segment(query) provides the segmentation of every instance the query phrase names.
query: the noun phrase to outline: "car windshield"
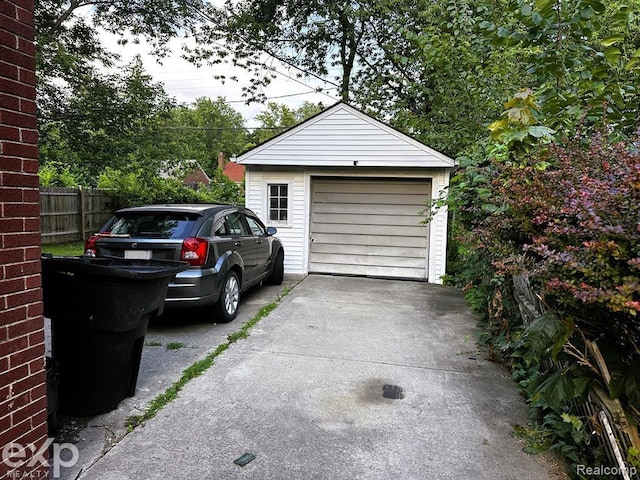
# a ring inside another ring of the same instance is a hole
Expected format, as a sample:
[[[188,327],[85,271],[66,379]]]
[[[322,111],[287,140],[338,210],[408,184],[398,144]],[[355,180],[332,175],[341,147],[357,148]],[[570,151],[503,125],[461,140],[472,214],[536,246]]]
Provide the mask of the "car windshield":
[[[185,238],[189,235],[196,220],[197,216],[180,213],[166,213],[127,213],[117,217],[109,229],[104,232],[113,235],[127,235],[131,237],[142,238],[162,238],[173,239]]]

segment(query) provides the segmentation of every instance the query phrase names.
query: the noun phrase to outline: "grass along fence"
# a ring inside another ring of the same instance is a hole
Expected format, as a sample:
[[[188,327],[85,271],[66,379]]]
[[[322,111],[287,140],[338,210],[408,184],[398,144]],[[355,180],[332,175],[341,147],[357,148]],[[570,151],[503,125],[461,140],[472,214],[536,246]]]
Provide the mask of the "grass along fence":
[[[78,188],[40,187],[40,194],[42,245],[58,243],[82,241],[99,229],[111,215],[115,204],[114,197],[102,190]]]

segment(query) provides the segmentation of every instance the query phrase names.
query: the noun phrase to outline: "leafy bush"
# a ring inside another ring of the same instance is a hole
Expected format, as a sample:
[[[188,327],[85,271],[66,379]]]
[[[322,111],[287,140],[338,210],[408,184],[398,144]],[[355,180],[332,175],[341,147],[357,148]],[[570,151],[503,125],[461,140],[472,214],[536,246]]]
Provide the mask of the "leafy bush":
[[[40,183],[41,186],[52,187],[76,187],[81,184],[81,175],[73,171],[72,167],[61,162],[56,161],[52,161],[40,165],[39,171]]]
[[[588,422],[575,410],[574,401],[582,401],[590,387],[596,383],[605,389],[613,399],[620,399],[630,412],[640,418],[640,248],[640,154],[637,141],[610,143],[603,134],[550,144],[533,140],[535,135],[510,136],[505,143],[489,143],[486,150],[472,159],[461,159],[462,168],[452,179],[449,206],[456,214],[461,269],[450,274],[450,281],[464,288],[467,300],[478,314],[481,324],[479,342],[487,347],[489,358],[507,362],[527,399],[535,426],[519,433],[534,438],[539,447],[557,450],[575,463],[602,461],[602,452],[588,446]],[[551,310],[528,326],[523,325],[515,303],[511,279],[515,275],[525,275]],[[611,374],[608,382],[586,354],[592,341],[597,345]]]
[[[539,158],[534,157],[526,165],[494,164],[497,176],[493,181],[493,214],[486,216],[478,222],[476,231],[491,255],[493,264],[500,273],[524,273],[534,280],[550,303],[561,306],[564,313],[586,321],[579,325],[589,338],[614,342],[630,356],[640,353],[640,329],[637,318],[640,307],[640,155],[631,144],[619,143],[610,146],[600,137],[594,137],[586,144],[576,142],[567,146],[553,145]]]
[[[148,204],[171,203],[224,203],[235,204],[242,203],[242,193],[239,186],[230,180],[217,169],[209,187],[202,185],[196,190],[183,185],[180,180],[172,178],[162,178],[143,170],[137,170],[129,172],[125,172],[107,167],[98,179],[98,188],[112,191],[116,193],[119,201],[118,207],[124,207]]]

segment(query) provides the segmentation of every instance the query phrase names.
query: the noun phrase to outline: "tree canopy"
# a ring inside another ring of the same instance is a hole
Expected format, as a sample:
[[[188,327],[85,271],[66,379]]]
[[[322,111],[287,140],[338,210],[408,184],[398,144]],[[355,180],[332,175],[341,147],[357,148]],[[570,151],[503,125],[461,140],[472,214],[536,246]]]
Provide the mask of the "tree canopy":
[[[453,0],[405,2],[394,0],[275,2],[268,0],[229,1],[213,15],[217,21],[201,31],[197,48],[190,52],[192,57],[205,61],[220,61],[228,58],[252,72],[251,86],[244,87],[249,98],[264,98],[262,88],[275,78],[264,59],[266,55],[298,69],[300,76],[320,77],[339,89],[341,97],[451,156],[467,152],[486,136],[486,127],[500,114],[502,102],[521,89],[533,89],[551,129],[603,117],[595,112],[599,107],[612,119],[631,129],[637,118],[638,20],[638,1],[604,3],[599,0],[539,0],[533,3],[522,0]]]
[[[99,29],[119,35],[121,42],[143,38],[153,46],[157,56],[166,55],[168,41],[176,36],[192,34],[202,24],[204,12],[209,6],[201,0],[155,0],[147,2],[130,2],[126,0],[116,0],[105,2],[94,0],[36,0],[34,13],[36,32],[39,108],[45,111],[56,103],[57,99],[75,85],[77,78],[85,78],[94,72],[96,64],[111,66],[118,60],[117,55],[107,50],[100,40]]]
[[[254,119],[259,122],[260,126],[254,130],[252,137],[255,144],[259,144],[264,142],[276,135],[318,113],[324,109],[322,103],[318,104],[314,104],[310,102],[304,102],[301,106],[296,109],[291,108],[284,104],[280,104],[273,102],[269,102],[266,109],[257,115]]]
[[[212,176],[217,164],[218,152],[223,153],[226,158],[242,153],[248,146],[248,134],[243,116],[228,104],[225,98],[220,97],[215,100],[207,98],[198,98],[192,105],[181,105],[173,109],[165,119],[163,128],[166,139],[170,139],[172,143],[181,147],[181,158],[186,159],[194,159],[198,161],[208,174]]]
[[[594,125],[603,120],[612,123],[622,134],[631,135],[639,124],[640,93],[637,88],[640,83],[640,19],[637,14],[640,4],[637,0],[605,2],[598,0],[577,0],[572,2],[556,0],[540,0],[532,4],[519,0],[513,19],[509,22],[494,23],[485,20],[479,24],[493,39],[495,43],[521,52],[529,81],[519,86],[533,89],[540,105],[540,115],[546,125],[566,134],[574,131],[576,125]]]
[[[263,87],[273,81],[274,73],[268,59],[278,59],[302,76],[322,78],[358,107],[454,158],[481,148],[490,125],[495,136],[509,130],[517,137],[544,130],[567,134],[577,125],[593,125],[605,118],[626,136],[638,126],[638,72],[640,68],[639,0],[604,2],[597,0],[452,0],[404,2],[399,0],[325,1],[228,0],[223,6],[200,0],[155,0],[143,3],[39,0],[36,6],[40,127],[43,162],[64,162],[76,173],[93,178],[107,161],[115,168],[137,161],[151,162],[151,158],[196,158],[211,172],[219,150],[231,156],[305,117],[291,108],[269,106],[257,118],[262,128],[248,137],[241,118],[223,100],[198,99],[194,105],[177,106],[144,72],[139,62],[108,75],[98,67],[113,64],[118,58],[101,44],[95,27],[120,35],[122,43],[144,37],[155,47],[157,56],[165,54],[168,40],[184,35],[196,39],[196,48],[185,49],[184,56],[197,64],[230,61],[249,70],[249,85],[244,87],[247,101],[266,100]],[[513,109],[500,119],[503,102],[527,89],[536,100],[536,109]],[[523,129],[510,118],[525,111],[531,112],[530,125]]]
[[[43,163],[55,161],[66,163],[82,178],[88,181],[95,178],[107,166],[123,168],[132,163],[145,163],[153,170],[157,170],[161,161],[171,154],[164,148],[168,144],[162,142],[163,135],[156,120],[167,115],[173,106],[161,85],[155,83],[144,72],[139,58],[126,68],[122,74],[105,74],[92,70],[73,79],[71,93],[61,96],[46,110],[40,112],[40,156]]]

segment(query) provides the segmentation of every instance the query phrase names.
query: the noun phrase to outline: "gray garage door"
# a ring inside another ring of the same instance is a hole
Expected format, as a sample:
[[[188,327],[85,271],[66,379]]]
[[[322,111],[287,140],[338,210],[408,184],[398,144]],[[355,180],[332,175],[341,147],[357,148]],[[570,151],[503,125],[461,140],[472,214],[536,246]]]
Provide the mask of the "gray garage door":
[[[429,180],[396,180],[317,178],[312,180],[311,238],[309,272],[363,275],[423,279],[427,279],[428,243],[428,227],[420,223],[424,218],[419,215],[430,195],[431,187]]]

